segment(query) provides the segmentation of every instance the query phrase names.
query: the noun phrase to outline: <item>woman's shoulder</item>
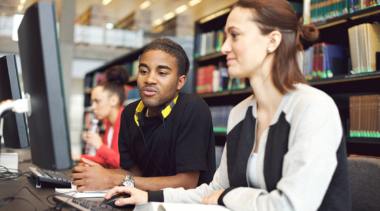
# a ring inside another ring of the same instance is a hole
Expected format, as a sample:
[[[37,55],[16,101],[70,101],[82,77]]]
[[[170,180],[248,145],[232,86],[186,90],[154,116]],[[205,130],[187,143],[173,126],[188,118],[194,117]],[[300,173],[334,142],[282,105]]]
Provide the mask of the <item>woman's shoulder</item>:
[[[332,98],[324,92],[318,89],[308,85],[304,84],[297,84],[295,85],[296,89],[294,90],[289,91],[289,98],[290,98],[289,102],[292,103],[300,103],[305,105],[309,105],[315,103],[321,103],[321,102],[330,104],[334,102]]]
[[[306,110],[306,109],[316,111],[314,115],[325,114],[330,113],[334,111],[338,112],[337,106],[332,98],[324,92],[320,90],[305,84],[295,84],[296,90],[291,90],[285,95],[288,99],[284,106],[283,110],[288,117],[294,115],[298,113],[299,114]]]

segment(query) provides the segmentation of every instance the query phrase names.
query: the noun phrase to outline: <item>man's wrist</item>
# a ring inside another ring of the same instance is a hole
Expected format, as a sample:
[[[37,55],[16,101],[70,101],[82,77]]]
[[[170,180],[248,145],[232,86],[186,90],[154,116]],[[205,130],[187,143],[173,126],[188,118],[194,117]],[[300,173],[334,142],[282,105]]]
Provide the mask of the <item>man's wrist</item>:
[[[131,186],[135,187],[135,185],[134,176],[130,174],[127,174],[124,179],[122,183],[121,182],[120,186]]]
[[[112,177],[110,177],[110,181],[109,181],[112,187],[110,188],[116,187],[114,186],[119,186],[124,180],[125,179],[125,175],[120,174],[118,173],[114,173]]]

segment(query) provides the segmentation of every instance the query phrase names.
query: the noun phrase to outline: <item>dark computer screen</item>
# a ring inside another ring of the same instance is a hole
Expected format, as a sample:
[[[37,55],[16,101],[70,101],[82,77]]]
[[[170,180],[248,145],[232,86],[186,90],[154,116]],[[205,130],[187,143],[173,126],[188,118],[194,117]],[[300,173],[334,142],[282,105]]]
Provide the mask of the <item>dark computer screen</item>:
[[[32,160],[33,164],[45,169],[60,170],[71,168],[70,138],[67,119],[62,77],[62,73],[56,24],[56,19],[55,4],[51,2],[41,1],[29,7],[26,11],[23,19],[18,30],[19,42],[18,41],[22,68],[22,75],[24,86],[24,92],[30,94],[32,112],[28,120]]]
[[[8,55],[0,58],[0,102],[7,100],[16,100],[22,98],[18,75],[17,67],[15,57],[14,55]],[[5,147],[12,148],[24,148],[29,146],[29,140],[26,121],[25,114],[14,113],[9,111],[4,117],[3,126],[3,135],[4,143]]]

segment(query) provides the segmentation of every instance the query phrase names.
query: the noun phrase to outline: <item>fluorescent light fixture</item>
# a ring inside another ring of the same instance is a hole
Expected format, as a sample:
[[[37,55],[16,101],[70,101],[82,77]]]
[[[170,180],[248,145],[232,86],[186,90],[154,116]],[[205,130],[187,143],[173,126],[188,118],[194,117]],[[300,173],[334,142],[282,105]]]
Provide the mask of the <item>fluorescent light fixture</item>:
[[[202,1],[203,0],[192,0],[188,3],[189,5],[190,6],[194,6]]]
[[[113,29],[114,25],[113,23],[107,23],[106,26],[107,29]]]
[[[18,29],[24,16],[24,15],[19,14],[15,14],[13,17],[13,22],[12,39],[14,41],[18,41]]]
[[[17,8],[18,12],[21,12],[23,9],[24,5],[23,4],[19,4]]]
[[[171,12],[167,13],[166,16],[165,14],[163,18],[165,19],[163,20],[168,20],[174,17],[175,15],[175,13],[174,12]]]
[[[103,0],[102,3],[104,5],[108,5],[112,0]]]
[[[20,0],[20,4],[25,4],[26,2],[26,0]]]
[[[154,26],[160,25],[163,21],[163,20],[159,18],[160,19],[156,19],[153,23]]]
[[[144,2],[140,5],[140,9],[143,10],[145,9],[151,5],[151,2],[148,0]]]
[[[176,15],[177,14],[179,14],[187,10],[188,8],[188,6],[187,5],[183,5],[179,7],[175,10]]]

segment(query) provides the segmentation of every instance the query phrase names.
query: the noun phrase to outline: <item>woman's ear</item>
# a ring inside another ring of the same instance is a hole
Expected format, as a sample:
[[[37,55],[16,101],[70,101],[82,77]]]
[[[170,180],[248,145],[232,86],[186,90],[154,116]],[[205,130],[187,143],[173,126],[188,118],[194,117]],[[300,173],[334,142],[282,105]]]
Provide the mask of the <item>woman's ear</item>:
[[[110,102],[111,106],[117,106],[119,103],[119,99],[117,95],[115,94],[113,94],[110,98]]]
[[[272,53],[273,52],[277,49],[280,44],[282,39],[282,36],[281,32],[277,31],[273,31],[268,35],[269,39],[268,53]]]

